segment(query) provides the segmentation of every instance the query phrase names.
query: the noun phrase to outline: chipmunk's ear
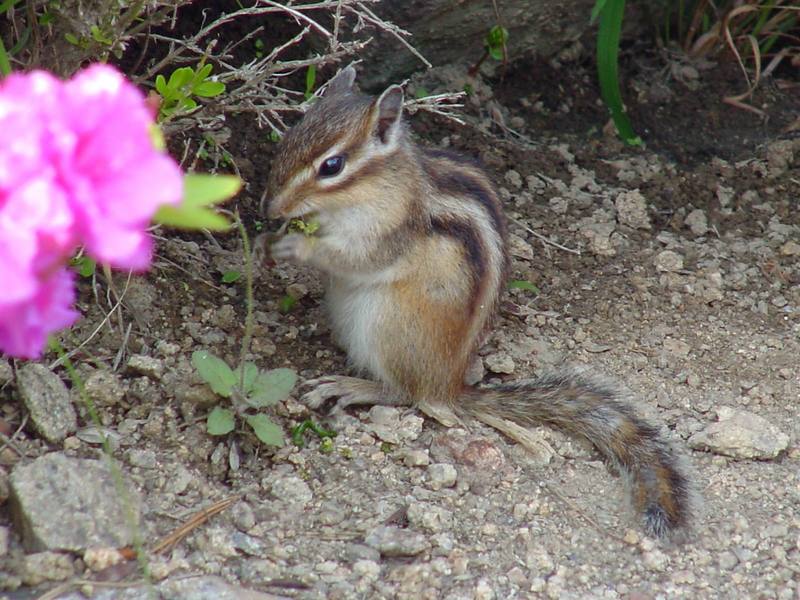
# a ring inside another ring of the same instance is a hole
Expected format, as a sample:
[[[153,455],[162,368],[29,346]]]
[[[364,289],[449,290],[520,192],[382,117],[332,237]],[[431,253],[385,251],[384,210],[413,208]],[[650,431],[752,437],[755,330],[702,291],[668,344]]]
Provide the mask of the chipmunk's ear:
[[[341,71],[328,82],[325,92],[325,96],[332,96],[348,92],[352,89],[356,76],[356,72],[353,66],[351,65]]]
[[[400,131],[404,95],[401,86],[393,85],[384,91],[375,103],[376,121],[376,133],[383,143],[389,143],[395,140]]]

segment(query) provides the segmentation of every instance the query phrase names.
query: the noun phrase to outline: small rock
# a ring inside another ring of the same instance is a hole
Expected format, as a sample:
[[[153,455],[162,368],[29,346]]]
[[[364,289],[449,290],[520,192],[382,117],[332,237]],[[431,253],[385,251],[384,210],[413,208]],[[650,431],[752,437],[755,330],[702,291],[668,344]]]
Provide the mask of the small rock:
[[[426,466],[430,464],[430,458],[427,452],[420,450],[406,450],[402,456],[403,463],[407,466],[411,467],[418,466]]]
[[[380,565],[376,562],[372,560],[358,560],[353,565],[353,573],[361,577],[369,579],[377,579],[380,573]]]
[[[256,520],[254,511],[252,507],[248,502],[240,501],[232,507],[231,511],[235,526],[241,531],[246,533],[256,525]]]
[[[101,548],[93,547],[86,550],[83,555],[83,560],[86,566],[92,571],[97,572],[102,571],[112,566],[127,561],[118,549],[106,547]]]
[[[606,222],[595,222],[583,224],[580,229],[580,233],[588,239],[588,246],[593,255],[611,257],[617,255],[617,245],[612,237],[616,228],[614,223]]]
[[[128,359],[127,368],[134,373],[148,377],[153,380],[158,381],[162,378],[165,368],[162,360],[154,357],[143,355],[133,355]]]
[[[288,504],[302,507],[312,500],[313,494],[309,486],[301,479],[295,476],[287,476],[276,480],[272,483],[271,490],[271,494],[277,499]]]
[[[169,598],[173,600],[206,600],[210,599],[219,600],[274,600],[276,595],[241,587],[228,583],[220,577],[203,575],[194,577],[178,577],[169,579],[163,582],[158,586],[157,591],[161,598]],[[132,598],[141,598],[149,596],[143,588]]]
[[[510,169],[505,173],[504,177],[507,184],[516,189],[521,189],[523,181],[521,175],[516,170]]]
[[[682,357],[687,357],[691,350],[691,346],[687,343],[681,340],[677,340],[672,338],[666,338],[663,342],[664,349],[671,354]]]
[[[38,433],[49,443],[57,443],[63,441],[67,435],[76,431],[77,427],[77,415],[71,402],[69,393],[63,381],[54,373],[41,364],[28,362],[17,371],[19,396],[30,413],[30,419]]]
[[[373,433],[381,440],[393,444],[399,444],[404,441],[412,441],[418,438],[422,431],[424,419],[416,414],[408,414],[401,419],[399,410],[393,407],[374,405],[369,412],[369,418],[371,422],[367,425],[367,429]]]
[[[471,363],[465,375],[465,384],[472,386],[483,380],[486,371],[482,360],[477,356]]]
[[[109,407],[117,405],[121,401],[124,396],[124,390],[118,378],[113,372],[102,369],[97,369],[90,374],[84,381],[84,388],[86,393],[96,406]]]
[[[409,522],[415,527],[423,530],[429,533],[439,533],[443,531],[451,529],[453,524],[453,513],[450,511],[430,503],[415,502],[408,506],[407,515]]]
[[[297,300],[304,298],[308,293],[308,287],[301,283],[292,283],[286,286],[286,294]]]
[[[122,547],[132,543],[131,528],[138,527],[138,499],[131,487],[127,486],[127,499],[133,505],[134,523],[127,522],[127,512],[105,461],[69,458],[62,454],[54,452],[40,457],[29,463],[17,466],[11,474],[10,510],[17,531],[21,534],[24,547],[29,551],[61,550],[79,552],[89,547]]]
[[[455,486],[457,478],[457,471],[453,465],[445,463],[435,463],[427,466],[428,483],[429,487],[434,490],[438,490],[443,488]]]
[[[661,272],[674,272],[682,270],[684,267],[683,257],[679,254],[670,250],[665,250],[656,255],[654,262],[657,270]]]
[[[688,214],[684,220],[685,224],[689,227],[692,233],[696,236],[701,236],[708,232],[708,223],[706,215],[704,211],[700,209],[695,209]]]
[[[158,465],[155,452],[153,450],[145,449],[132,448],[127,451],[126,456],[128,463],[132,466],[147,469],[155,469]]]
[[[429,549],[430,545],[424,535],[407,529],[402,529],[395,527],[382,525],[375,528],[368,533],[365,539],[367,545],[376,549],[384,556],[391,557],[415,556]]]
[[[691,436],[688,442],[691,448],[705,450],[738,459],[773,459],[789,447],[789,437],[772,424],[757,414],[728,407],[721,407],[716,410],[719,420]]]
[[[734,553],[729,551],[724,551],[719,555],[718,562],[719,566],[721,570],[729,570],[734,568],[738,563],[738,559]]]
[[[663,552],[657,549],[655,549],[643,553],[643,563],[648,570],[659,572],[665,572],[670,562],[669,556]]]
[[[46,551],[26,555],[23,560],[23,582],[28,585],[35,586],[46,581],[64,581],[74,575],[74,568],[72,559],[68,555],[56,552]]]
[[[618,220],[623,224],[636,229],[650,230],[652,226],[650,220],[647,209],[647,203],[645,198],[638,189],[621,192],[615,201],[615,207],[617,211]]]
[[[513,359],[510,355],[503,353],[496,353],[487,356],[484,360],[486,366],[489,371],[500,374],[514,374],[516,366]]]
[[[790,240],[785,243],[780,247],[780,251],[781,255],[786,256],[796,256],[800,255],[800,244]]]
[[[0,557],[4,557],[8,554],[9,546],[9,539],[10,531],[7,526],[0,526]]]

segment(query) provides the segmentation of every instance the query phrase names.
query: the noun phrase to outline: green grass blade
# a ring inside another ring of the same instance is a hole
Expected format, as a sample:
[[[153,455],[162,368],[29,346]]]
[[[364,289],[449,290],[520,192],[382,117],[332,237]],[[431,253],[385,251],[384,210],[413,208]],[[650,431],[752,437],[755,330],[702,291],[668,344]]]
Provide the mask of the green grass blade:
[[[4,45],[1,38],[0,40],[0,74],[4,77],[11,73],[11,66],[8,54]]]
[[[618,64],[619,44],[625,5],[625,0],[607,0],[600,12],[600,17],[597,46],[597,58],[598,76],[603,99],[610,110],[613,121],[619,134],[628,145],[642,145],[642,140],[635,133],[629,119],[624,111],[619,83]]]

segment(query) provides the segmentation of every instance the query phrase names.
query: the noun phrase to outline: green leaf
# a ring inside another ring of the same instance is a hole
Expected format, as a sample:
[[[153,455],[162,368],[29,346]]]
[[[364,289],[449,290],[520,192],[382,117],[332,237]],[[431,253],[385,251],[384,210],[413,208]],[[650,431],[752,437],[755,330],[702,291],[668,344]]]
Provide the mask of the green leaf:
[[[269,136],[271,141],[275,143],[278,143],[281,139],[281,134],[275,130],[271,130]]]
[[[219,407],[215,407],[207,417],[207,432],[211,435],[217,436],[229,434],[235,427],[235,420],[233,412],[229,409]]]
[[[162,74],[156,76],[155,84],[156,90],[162,97],[166,97],[167,93],[167,85],[166,80]]]
[[[95,261],[87,256],[83,256],[79,258],[75,258],[70,261],[70,266],[82,277],[87,278],[91,277],[94,273],[96,265]]]
[[[306,74],[305,85],[306,83],[305,96],[306,100],[312,96],[315,85],[317,72],[316,67],[314,64],[308,66]]]
[[[0,38],[0,74],[5,77],[11,73],[11,66],[9,57],[4,44]]]
[[[252,428],[255,434],[261,442],[265,444],[279,447],[284,445],[283,431],[280,427],[263,414],[258,414],[254,415],[248,415],[244,418]]]
[[[600,17],[597,45],[597,60],[598,76],[603,99],[610,110],[613,121],[619,134],[626,144],[637,146],[642,144],[641,138],[636,135],[623,106],[619,82],[618,65],[619,44],[625,5],[625,0],[605,0],[602,9],[599,13]]]
[[[241,272],[235,271],[226,271],[221,278],[223,283],[233,283],[239,280],[242,276]]]
[[[486,37],[486,44],[488,52],[492,58],[499,61],[504,59],[504,54],[509,35],[507,30],[503,27],[499,25],[496,25],[491,28]]]
[[[193,77],[193,81],[198,83],[204,81],[210,74],[212,70],[213,66],[207,63],[203,66],[197,70]]]
[[[237,367],[235,371],[236,383],[237,387],[241,382],[241,391],[247,396],[252,390],[259,373],[257,366],[251,362],[247,362],[242,366]],[[242,379],[242,370],[244,370],[244,376]]]
[[[203,97],[214,97],[219,95],[225,91],[226,87],[224,83],[213,81],[205,81],[200,83],[193,88],[193,93],[198,96]]]
[[[225,217],[211,210],[204,208],[194,208],[182,206],[161,205],[152,219],[156,222],[171,227],[194,230],[199,229],[207,229],[213,231],[225,231],[230,229],[231,224]]]
[[[240,190],[242,183],[241,179],[233,175],[216,175],[192,173],[184,176],[184,202],[188,205],[194,207],[215,205],[232,197]]]
[[[249,405],[255,408],[260,408],[273,405],[287,397],[295,385],[297,380],[297,375],[293,370],[286,368],[281,368],[259,373],[249,391],[246,401]]]
[[[310,430],[323,440],[335,437],[339,434],[332,430],[326,430],[312,421],[311,419],[307,419],[295,427],[291,431],[291,438],[294,445],[302,448],[304,445],[304,434],[306,430]]]
[[[597,21],[598,18],[606,3],[606,0],[596,0],[595,4],[591,12],[590,23],[592,24]]]
[[[75,46],[80,46],[80,42],[78,38],[78,37],[71,33],[68,32],[64,34],[65,39],[71,44]]]
[[[292,296],[287,294],[280,298],[278,302],[278,309],[280,313],[285,314],[291,311],[297,302],[296,298]]]
[[[518,289],[531,292],[532,293],[538,295],[540,292],[539,288],[530,282],[526,280],[513,280],[509,282],[508,287],[510,289]]]
[[[238,381],[235,374],[223,360],[205,351],[195,351],[192,355],[191,361],[203,380],[208,383],[212,390],[217,394],[223,397],[230,397],[234,386]]]
[[[168,81],[167,87],[173,90],[177,90],[190,83],[195,74],[191,67],[181,67],[172,72]]]

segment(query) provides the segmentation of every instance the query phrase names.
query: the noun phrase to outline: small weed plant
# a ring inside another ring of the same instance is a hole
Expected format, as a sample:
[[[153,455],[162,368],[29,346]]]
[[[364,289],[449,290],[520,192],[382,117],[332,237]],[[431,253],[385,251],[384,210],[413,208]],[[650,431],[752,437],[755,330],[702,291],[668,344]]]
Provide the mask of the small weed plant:
[[[159,109],[159,120],[166,120],[177,114],[188,114],[197,108],[198,104],[195,98],[212,98],[224,93],[226,88],[225,84],[211,79],[212,64],[201,64],[195,68],[189,67],[182,67],[174,70],[167,80],[162,74],[157,75],[155,82],[155,88],[161,98],[161,105]]]
[[[195,351],[192,356],[192,363],[201,377],[210,387],[214,393],[223,398],[230,399],[233,408],[215,407],[208,416],[206,424],[208,433],[214,436],[225,436],[236,428],[237,419],[244,421],[263,444],[281,447],[284,443],[283,430],[260,410],[274,405],[288,396],[294,387],[297,379],[296,373],[292,369],[282,368],[263,371],[251,362],[247,362],[233,369],[223,360],[206,351]]]

